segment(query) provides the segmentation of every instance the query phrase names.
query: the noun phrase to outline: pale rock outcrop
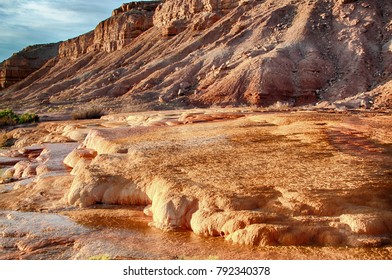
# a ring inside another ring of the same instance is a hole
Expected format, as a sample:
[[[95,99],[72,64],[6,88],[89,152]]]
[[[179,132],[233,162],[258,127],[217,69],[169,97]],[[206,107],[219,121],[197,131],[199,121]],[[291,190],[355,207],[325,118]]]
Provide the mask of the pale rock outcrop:
[[[308,112],[259,113],[243,108],[152,112],[112,115],[96,121],[83,121],[77,125],[73,122],[41,125],[40,129],[54,136],[73,130],[93,128],[84,143],[48,143],[7,152],[2,155],[25,159],[9,170],[7,185],[1,188],[0,204],[13,209],[31,210],[64,209],[65,205],[87,207],[97,204],[135,205],[140,211],[143,207],[151,226],[164,230],[186,229],[203,236],[220,236],[231,242],[256,246],[282,245],[287,246],[312,245],[376,247],[391,244],[390,173],[391,160],[389,147],[390,117],[386,115],[370,116]],[[18,195],[12,202],[6,197],[16,190]]]
[[[123,204],[146,205],[150,204],[151,201],[146,194],[144,189],[138,186],[130,179],[115,173],[114,170],[120,160],[128,155],[120,155],[116,156],[112,155],[97,155],[89,166],[77,173],[71,187],[71,189],[68,195],[68,202],[71,204],[75,204],[81,206],[89,206],[99,202],[110,204]],[[108,173],[104,173],[97,168],[94,169],[94,165],[97,167],[97,163],[102,163],[102,169],[108,169]]]
[[[194,232],[206,236],[227,236],[233,233],[246,227],[251,224],[257,223],[257,224],[265,222],[271,220],[264,214],[256,211],[252,212],[244,211],[226,211],[222,212],[206,211],[205,209],[201,209],[193,214],[191,222],[191,227]]]
[[[127,134],[131,129],[126,127],[124,128],[120,128],[111,130],[105,129],[91,129],[87,135],[85,139],[79,148],[86,148],[94,150],[99,154],[111,153],[115,153],[119,152],[123,150],[123,145],[112,139],[121,139],[123,135],[127,135]],[[134,130],[136,134],[136,130]]]
[[[82,125],[69,124],[63,128],[62,135],[74,141],[83,141],[86,137],[88,134],[90,130],[91,129],[87,127]]]
[[[52,144],[44,144],[44,149],[40,155],[36,160],[39,164],[37,168],[37,176],[44,173],[60,171],[65,171],[65,167],[63,162],[65,157],[73,150],[78,146],[78,143],[56,143]]]
[[[358,214],[345,214],[340,216],[340,222],[348,225],[353,232],[361,234],[378,235],[382,235],[389,234],[392,230],[392,212],[380,212],[382,213]]]
[[[84,207],[98,203],[130,205],[142,205],[147,206],[146,211],[150,213],[153,217],[153,226],[163,229],[184,228],[190,228],[190,222],[192,215],[197,209],[197,202],[194,198],[185,196],[179,193],[175,194],[171,190],[176,188],[169,182],[162,179],[155,179],[149,180],[143,177],[134,179],[133,173],[127,173],[127,169],[133,165],[137,164],[138,160],[134,155],[98,155],[90,164],[84,165],[83,169],[78,168],[80,161],[76,164],[75,177],[68,195],[68,203]],[[127,168],[123,165],[126,161]]]
[[[24,148],[17,152],[18,157],[10,159],[17,161],[12,168],[9,169],[5,177],[9,178],[18,179],[32,178],[38,175],[47,176],[52,173],[66,173],[66,167],[63,163],[64,158],[73,150],[77,147],[78,143],[45,143],[47,144],[33,146]]]
[[[13,173],[14,178],[24,178],[27,176],[23,176],[25,172],[28,168],[30,168],[31,163],[27,161],[21,161],[16,164],[15,163],[14,170],[14,175]]]
[[[170,181],[157,178],[147,185],[146,193],[153,203],[149,206],[147,212],[152,214],[153,222],[151,225],[164,230],[170,230],[179,228],[186,229],[191,229],[191,221],[195,212],[199,206],[199,200],[193,196],[181,194],[176,191],[177,186],[173,185]]]
[[[243,229],[238,230],[233,233],[226,238],[229,241],[240,244],[262,246],[275,245],[279,245],[278,239],[288,232],[288,227],[284,226],[264,224],[254,224],[248,226]],[[289,245],[288,243],[284,245]]]
[[[145,205],[144,213],[152,218],[151,226],[164,230],[189,229],[197,234],[207,236],[223,236],[230,242],[258,246],[282,245],[289,246],[309,245],[352,246],[379,246],[390,243],[391,221],[388,200],[378,200],[388,188],[388,183],[378,177],[386,165],[379,161],[379,156],[386,155],[385,151],[359,136],[360,123],[357,119],[334,116],[325,123],[318,123],[314,114],[302,115],[291,113],[278,117],[267,114],[248,115],[241,113],[203,113],[195,111],[165,114],[178,125],[165,125],[155,126],[155,113],[141,113],[139,117],[119,115],[118,119],[139,126],[124,128],[108,128],[92,132],[84,146],[97,151],[97,156],[91,160],[82,160],[85,150],[75,151],[67,159],[74,168],[75,177],[67,197],[69,205],[90,206],[96,203]],[[368,180],[376,180],[379,187],[377,192],[368,188]],[[346,132],[344,126],[349,125],[359,130]],[[119,144],[128,153],[118,153]],[[115,123],[116,117],[106,117],[110,122]],[[373,124],[379,127],[380,119]],[[367,119],[367,131],[371,133]],[[359,159],[359,165],[352,166]]]
[[[87,160],[85,161],[90,161],[96,157],[97,156],[97,152],[95,150],[89,149],[76,149],[74,150],[66,156],[63,162],[68,166],[72,168],[76,168],[75,167],[79,162],[80,161]]]
[[[98,202],[109,204],[115,204],[146,205],[151,203],[151,202],[144,192],[138,189],[136,185],[129,181],[120,177],[107,176],[99,177],[94,174],[92,175],[88,172],[84,171],[79,173],[73,181],[70,192],[68,196],[68,203],[84,207],[92,205]]]

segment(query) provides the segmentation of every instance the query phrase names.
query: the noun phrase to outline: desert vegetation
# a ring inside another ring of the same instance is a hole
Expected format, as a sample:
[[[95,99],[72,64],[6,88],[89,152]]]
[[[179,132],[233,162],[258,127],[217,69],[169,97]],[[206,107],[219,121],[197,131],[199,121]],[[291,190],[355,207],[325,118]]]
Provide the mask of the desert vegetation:
[[[82,108],[81,108],[73,112],[72,117],[74,120],[91,119],[98,119],[105,115],[105,112],[103,108],[99,106],[88,106],[90,107]]]
[[[37,114],[33,113],[24,113],[21,115],[16,114],[13,110],[10,109],[0,110],[0,127],[5,126],[20,124],[30,123],[34,123],[39,121],[39,117]]]

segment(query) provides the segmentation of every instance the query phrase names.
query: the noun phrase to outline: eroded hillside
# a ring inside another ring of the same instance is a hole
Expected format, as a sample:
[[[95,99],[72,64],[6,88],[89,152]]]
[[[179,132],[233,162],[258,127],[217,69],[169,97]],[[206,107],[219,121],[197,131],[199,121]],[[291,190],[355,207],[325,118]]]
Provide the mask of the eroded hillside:
[[[22,106],[26,108],[62,110],[90,101],[117,107],[166,108],[177,106],[245,104],[270,105],[278,101],[293,105],[312,104],[323,100],[334,101],[371,91],[360,98],[366,106],[373,106],[374,98],[378,107],[388,105],[389,94],[384,93],[390,89],[392,50],[392,5],[386,0],[333,1],[329,0],[305,1],[286,0],[278,1],[234,1],[168,0],[163,3],[154,2],[127,4],[113,12],[113,16],[98,25],[94,31],[61,44],[58,57],[48,62],[45,66],[23,81],[2,91],[2,106]]]

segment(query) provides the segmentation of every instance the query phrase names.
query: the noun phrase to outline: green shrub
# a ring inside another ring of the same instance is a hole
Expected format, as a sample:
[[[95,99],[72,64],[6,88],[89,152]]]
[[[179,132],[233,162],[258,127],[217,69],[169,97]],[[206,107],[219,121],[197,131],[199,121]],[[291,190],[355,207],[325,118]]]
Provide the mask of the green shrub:
[[[0,113],[0,118],[5,117],[9,117],[15,119],[13,118],[17,118],[17,115],[10,109],[4,109],[6,110],[1,110]]]
[[[31,123],[38,122],[39,120],[39,116],[33,113],[26,113],[22,114],[19,118],[19,122],[20,124],[25,123]]]
[[[39,116],[33,113],[25,113],[20,116],[19,116],[10,109],[0,110],[0,126],[14,125],[19,124],[29,123],[38,122],[39,120]]]
[[[75,120],[88,119],[98,119],[105,115],[104,109],[98,106],[93,106],[86,108],[77,110],[72,114],[72,118]]]

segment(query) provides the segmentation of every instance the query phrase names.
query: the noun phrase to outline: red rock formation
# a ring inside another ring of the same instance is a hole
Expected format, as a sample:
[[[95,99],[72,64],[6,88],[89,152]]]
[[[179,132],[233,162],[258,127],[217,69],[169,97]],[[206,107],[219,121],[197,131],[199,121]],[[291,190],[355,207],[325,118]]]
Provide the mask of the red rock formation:
[[[93,45],[94,39],[94,32],[92,31],[85,34],[61,43],[59,49],[59,54],[58,54],[60,58],[69,57],[73,57],[75,58],[87,53],[88,49]]]
[[[122,13],[128,12],[133,10],[146,11],[151,11],[153,12],[162,1],[144,1],[142,2],[136,2],[124,3],[120,8],[116,9],[112,12],[112,16],[116,16]]]
[[[132,3],[133,5],[129,4],[123,13],[120,13],[100,23],[96,28],[94,32],[94,43],[93,50],[102,50],[108,52],[112,52],[121,49],[132,41],[132,39],[136,37],[153,26],[153,22],[152,20],[154,12],[153,7],[158,5],[159,2],[147,2],[145,10],[142,1],[137,3]]]
[[[153,26],[153,17],[155,9],[161,2],[159,1],[151,2],[135,2],[124,4],[119,8],[114,10],[111,17],[99,23],[95,29],[95,30],[62,43],[61,42],[59,53],[59,58],[69,57],[74,59],[82,55],[90,52],[99,51],[112,52],[121,49],[142,33]]]
[[[315,103],[322,100],[335,101],[375,89],[391,80],[392,52],[390,46],[392,34],[392,8],[388,0],[336,1],[319,0],[306,2],[289,0],[277,1],[256,1],[168,0],[158,6],[153,17],[153,7],[158,3],[127,4],[112,12],[114,16],[98,25],[92,40],[91,35],[61,45],[60,57],[72,57],[75,61],[70,63],[67,59],[60,59],[43,72],[39,83],[34,82],[38,76],[8,91],[3,91],[4,100],[24,99],[37,100],[38,104],[44,100],[47,105],[72,101],[81,103],[98,99],[109,104],[120,106],[147,104],[148,108],[162,108],[192,105],[213,105],[251,104],[267,106],[279,101],[291,105]]]
[[[188,25],[193,24],[195,30],[201,30],[209,27],[220,18],[225,15],[231,10],[238,6],[241,1],[239,0],[193,0],[186,1],[178,0],[174,0],[170,1],[167,1],[158,7],[154,16],[154,25],[161,29],[162,35],[167,36],[173,36],[185,30]]]
[[[15,54],[11,57],[0,64],[0,89],[8,87],[22,80],[40,68],[49,60],[57,55],[59,43],[54,44],[38,45],[30,46]]]

